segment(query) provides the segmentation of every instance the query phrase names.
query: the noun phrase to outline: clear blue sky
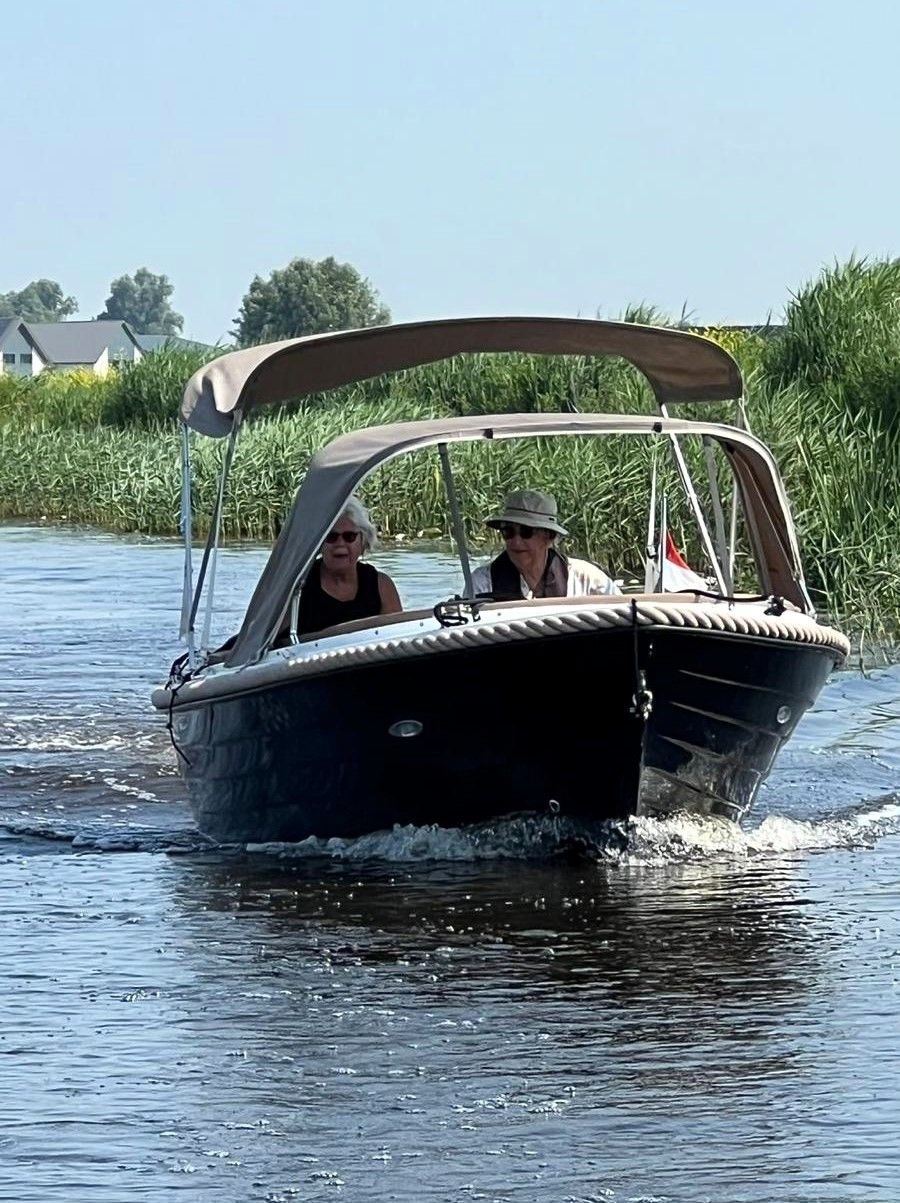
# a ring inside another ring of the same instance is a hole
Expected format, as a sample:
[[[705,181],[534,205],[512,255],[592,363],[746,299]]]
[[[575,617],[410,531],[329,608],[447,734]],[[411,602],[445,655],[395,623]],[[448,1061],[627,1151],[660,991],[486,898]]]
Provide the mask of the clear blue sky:
[[[699,321],[749,322],[780,313],[790,291],[836,257],[900,254],[900,7],[892,0],[716,0],[257,0],[242,2],[48,0],[17,9],[3,52],[3,245],[0,292],[49,276],[80,300],[80,318],[101,310],[112,278],[143,265],[170,276],[187,334],[212,342],[227,334],[250,280],[299,256],[347,259],[372,280],[397,319],[482,313],[616,314],[629,302],[646,301],[677,313],[685,303]]]

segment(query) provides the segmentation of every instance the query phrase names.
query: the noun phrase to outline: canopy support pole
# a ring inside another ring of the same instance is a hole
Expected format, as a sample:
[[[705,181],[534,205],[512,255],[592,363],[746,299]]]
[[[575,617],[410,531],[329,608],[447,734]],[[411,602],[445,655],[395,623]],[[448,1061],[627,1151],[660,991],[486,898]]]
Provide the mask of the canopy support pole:
[[[215,577],[215,570],[225,486],[230,470],[240,425],[240,413],[237,412],[229,438],[219,479],[218,492],[192,602],[188,623],[189,627],[189,638],[193,638],[196,618],[207,572],[210,571],[210,585],[207,597],[207,604],[203,636],[201,643],[201,651],[205,650],[208,642]]]
[[[450,508],[453,532],[460,560],[464,581],[465,597],[473,598],[472,574],[467,550],[465,532],[458,500],[447,445],[443,442],[438,444],[438,449],[445,488]]]
[[[736,557],[738,511],[740,505],[736,479],[733,484],[730,515],[728,570],[733,583],[734,580]],[[740,429],[750,432],[747,416],[745,399],[743,395],[736,402],[736,418],[735,425]]]
[[[294,591],[291,600],[289,626],[289,636],[291,645],[295,645],[299,641],[298,630],[300,591],[299,585]]]
[[[659,540],[657,546],[657,576],[653,592],[665,592],[664,581],[665,575],[668,527],[668,519],[667,496],[663,493],[660,500]]]
[[[707,435],[703,439],[704,453],[713,511],[717,546],[725,583],[727,596],[734,596],[732,564],[733,552],[733,537],[731,544],[726,537],[725,521],[719,486],[718,471],[715,459],[715,451],[712,441]]]
[[[676,464],[699,530],[705,551],[711,563],[718,587],[723,596],[731,596],[726,590],[724,575],[704,516],[677,435],[670,433],[669,438]],[[661,403],[659,407],[661,415],[668,420],[669,416],[666,404]]]
[[[180,528],[184,543],[184,560],[182,600],[179,637],[187,642],[188,669],[192,671],[195,666],[196,653],[193,626],[191,620],[191,600],[193,585],[192,556],[192,486],[190,452],[190,431],[186,424],[181,423],[181,483]]]

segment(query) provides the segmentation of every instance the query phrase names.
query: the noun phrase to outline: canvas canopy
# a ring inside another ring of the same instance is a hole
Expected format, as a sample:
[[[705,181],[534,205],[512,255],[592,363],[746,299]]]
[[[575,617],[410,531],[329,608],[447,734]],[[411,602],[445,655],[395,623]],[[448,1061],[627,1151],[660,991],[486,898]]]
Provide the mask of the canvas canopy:
[[[360,483],[381,464],[404,453],[444,443],[543,436],[624,434],[652,436],[705,435],[717,440],[731,463],[744,506],[749,535],[764,589],[787,599],[807,612],[813,611],[802,578],[799,554],[784,489],[769,450],[748,432],[724,425],[654,417],[587,414],[512,414],[407,422],[367,428],[338,437],[312,459],[288,517],[258,583],[227,663],[233,666],[254,661],[270,645],[281,624],[293,592],[306,575],[325,536]]]
[[[631,362],[648,380],[659,402],[728,400],[742,396],[742,379],[736,363],[726,351],[709,340],[684,331],[599,320],[537,317],[488,317],[409,323],[314,335],[227,353],[196,372],[187,384],[180,414],[190,428],[216,438],[229,434],[236,413],[305,396],[383,374],[446,359],[463,353],[518,352],[554,355],[619,356]]]

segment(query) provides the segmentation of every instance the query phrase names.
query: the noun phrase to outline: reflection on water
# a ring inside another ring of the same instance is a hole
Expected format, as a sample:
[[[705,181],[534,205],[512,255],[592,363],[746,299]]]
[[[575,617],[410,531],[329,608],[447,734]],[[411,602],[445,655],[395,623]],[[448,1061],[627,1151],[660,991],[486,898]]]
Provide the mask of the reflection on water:
[[[751,964],[765,975],[765,992],[797,994],[816,975],[815,954],[804,925],[795,920],[806,904],[791,861],[745,866],[685,864],[658,871],[595,865],[508,863],[473,873],[472,867],[441,866],[419,871],[365,865],[348,872],[346,866],[272,865],[266,858],[250,859],[234,863],[192,863],[175,892],[185,912],[233,911],[235,900],[263,943],[272,937],[299,950],[319,949],[323,930],[339,933],[329,953],[359,963],[402,965],[411,970],[426,960],[438,964],[449,942],[454,948],[439,989],[442,994],[464,968],[464,988],[496,978],[498,960],[503,962],[502,985],[540,992],[574,989],[583,1001],[603,1008],[678,997],[682,1006],[699,999],[704,1009],[730,991]]]
[[[9,1078],[30,1105],[3,1108],[7,1162],[17,1181],[41,1183],[31,1198],[66,1197],[73,1183],[91,1181],[98,1197],[166,1197],[170,1175],[190,1175],[189,1198],[325,1198],[341,1184],[350,1198],[715,1199],[889,1199],[896,1172],[897,888],[872,899],[870,879],[885,883],[900,861],[900,839],[891,836],[872,849],[726,865],[627,866],[524,863],[406,867],[238,858],[223,864],[215,855],[17,857],[8,862],[7,939],[20,950],[1,1014]]]
[[[0,563],[8,593],[0,619],[0,654],[8,686],[0,699],[0,875],[3,988],[0,992],[0,1198],[31,1200],[373,1200],[470,1199],[585,1202],[878,1203],[900,1197],[896,1127],[900,1090],[900,807],[890,796],[900,778],[900,672],[838,677],[789,747],[747,832],[716,821],[638,822],[594,842],[562,824],[516,822],[465,831],[400,830],[362,841],[327,841],[248,852],[205,848],[185,812],[169,746],[146,698],[173,653],[180,553],[169,544],[0,527]],[[232,551],[223,591],[238,612],[259,568],[260,553]],[[392,575],[426,569],[429,589],[453,576],[446,560],[396,555]]]

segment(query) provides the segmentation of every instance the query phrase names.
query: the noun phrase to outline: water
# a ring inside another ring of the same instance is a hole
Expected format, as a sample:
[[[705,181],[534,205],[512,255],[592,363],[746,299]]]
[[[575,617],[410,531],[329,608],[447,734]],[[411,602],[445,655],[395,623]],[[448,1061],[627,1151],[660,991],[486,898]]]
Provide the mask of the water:
[[[0,958],[0,1200],[97,1200],[513,1200],[570,1203],[795,1203],[900,1200],[900,738],[900,669],[837,676],[784,754],[746,831],[715,821],[634,824],[627,841],[587,850],[550,819],[463,831],[403,830],[362,839],[223,852],[199,839],[186,812],[165,731],[146,699],[174,656],[180,551],[167,542],[0,526],[0,653],[6,686],[0,700]],[[381,557],[412,602],[454,588],[457,572],[447,557],[407,551]],[[230,634],[265,556],[258,549],[229,551],[219,576],[227,611],[219,634]]]

